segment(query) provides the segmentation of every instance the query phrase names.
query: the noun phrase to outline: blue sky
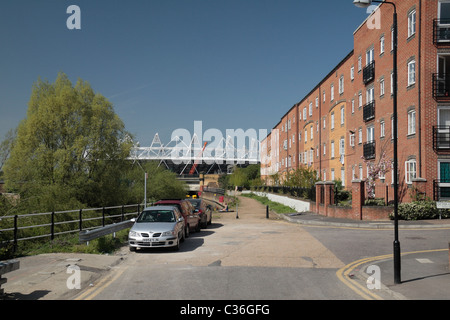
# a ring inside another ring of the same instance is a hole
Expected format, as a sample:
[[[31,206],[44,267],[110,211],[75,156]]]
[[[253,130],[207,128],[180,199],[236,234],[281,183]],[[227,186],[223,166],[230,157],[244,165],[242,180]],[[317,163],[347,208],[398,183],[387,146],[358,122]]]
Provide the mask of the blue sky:
[[[74,84],[80,78],[89,82],[95,91],[102,94],[110,100],[127,128],[143,146],[149,146],[155,133],[159,133],[164,143],[168,143],[174,129],[183,128],[193,132],[195,120],[203,121],[203,129],[216,128],[225,133],[226,129],[271,129],[290,108],[301,99],[353,49],[353,33],[367,16],[366,12],[353,6],[352,0],[319,1],[269,0],[76,0],[42,0],[36,1],[2,0],[0,4],[0,140],[25,117],[32,86],[39,77],[54,83],[58,72],[65,72]],[[81,8],[81,30],[70,30],[66,28],[67,7],[73,4]]]

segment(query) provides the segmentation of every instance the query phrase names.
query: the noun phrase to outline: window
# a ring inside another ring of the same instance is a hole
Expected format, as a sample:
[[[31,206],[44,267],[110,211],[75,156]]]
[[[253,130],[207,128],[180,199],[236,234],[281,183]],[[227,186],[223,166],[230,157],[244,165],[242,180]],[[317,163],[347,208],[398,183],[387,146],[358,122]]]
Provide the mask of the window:
[[[362,92],[360,92],[358,98],[358,105],[360,109],[362,106]]]
[[[309,115],[311,118],[313,111],[313,106],[312,101],[309,105]]]
[[[331,170],[331,180],[334,181],[335,179],[335,172],[333,168]]]
[[[354,80],[354,66],[352,66],[350,72],[351,81],[352,80]]]
[[[344,125],[345,121],[345,110],[343,106],[340,110],[341,118],[341,125]]]
[[[350,133],[349,139],[350,139],[349,143],[351,147],[354,147],[355,145],[355,133],[351,132],[353,133]]]
[[[307,129],[305,129],[305,144],[307,141]]]
[[[342,186],[345,186],[345,169],[343,168],[341,168],[341,178]]]
[[[313,140],[313,135],[314,129],[313,131],[313,126],[311,126],[310,129],[310,139]]]
[[[359,179],[363,179],[363,169],[362,165],[359,165]]]
[[[325,157],[326,153],[326,143],[324,143],[323,146],[323,154]]]
[[[330,152],[331,154],[331,158],[333,159],[335,155],[334,145],[334,141],[331,141],[331,148]]]
[[[362,142],[362,128],[359,128],[358,133],[358,143],[361,144]]]
[[[352,114],[355,112],[355,101],[356,100],[352,99],[352,105],[351,103],[352,108],[351,106]]]
[[[415,114],[416,114],[415,110],[412,110],[408,112],[408,135],[411,135],[416,133],[416,128]]]
[[[334,84],[331,84],[331,91],[330,96],[331,94],[330,98],[330,101],[333,101],[334,99]]]
[[[359,73],[362,69],[362,58],[360,55],[358,58],[358,71]]]
[[[339,142],[339,154],[341,155],[345,155],[345,139],[343,138],[341,138]]]
[[[368,127],[367,128],[367,140],[365,141],[370,142],[371,142],[375,140],[374,137],[374,127],[372,126]]]
[[[445,20],[450,19],[450,2],[446,1],[440,1],[439,4],[439,11],[438,18],[441,19]]]
[[[385,135],[385,124],[384,120],[381,120],[380,123],[380,137],[384,137]]]
[[[408,86],[415,84],[416,78],[416,65],[415,60],[413,60],[408,63]]]
[[[302,120],[302,113],[300,110],[299,115],[299,120]]]
[[[333,131],[334,127],[334,112],[332,112],[331,115],[331,128]]]
[[[366,66],[367,66],[371,63],[373,62],[374,58],[374,49],[373,48],[369,49],[366,53]]]
[[[391,51],[395,50],[394,49],[394,30],[392,27],[391,32]]]
[[[317,97],[316,96],[315,103],[316,108],[318,108],[319,104],[319,98]]]
[[[371,87],[367,89],[366,94],[366,103],[370,103],[370,102],[374,101],[374,87]]]
[[[390,87],[391,95],[393,95],[394,91],[394,74],[395,73],[391,72],[390,80],[391,82],[389,83],[391,83]]]
[[[416,10],[412,10],[408,15],[408,37],[409,37],[413,36],[416,32]]]
[[[412,184],[412,179],[416,178],[417,173],[416,169],[417,170],[416,160],[414,159],[413,159],[405,162],[405,179],[407,184]]]
[[[380,39],[380,55],[384,53],[385,49],[385,39],[384,34]]]
[[[303,118],[306,122],[307,116],[307,111],[306,106],[303,110]]]
[[[385,92],[385,82],[383,77],[381,80],[380,78],[380,96],[384,96]]]
[[[326,102],[326,94],[324,90],[323,93],[323,102]]]
[[[341,76],[339,80],[339,94],[343,94],[344,92],[344,76]]]
[[[323,120],[323,129],[327,128],[326,127],[326,117],[324,117]]]

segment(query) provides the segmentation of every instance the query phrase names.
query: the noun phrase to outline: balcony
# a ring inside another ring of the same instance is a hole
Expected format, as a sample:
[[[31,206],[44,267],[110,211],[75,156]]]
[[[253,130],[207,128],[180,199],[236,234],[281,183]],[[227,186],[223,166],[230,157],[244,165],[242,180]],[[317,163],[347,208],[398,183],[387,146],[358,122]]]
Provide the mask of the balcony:
[[[450,200],[450,181],[442,180],[434,180],[433,183],[433,200],[436,201],[446,200]]]
[[[438,153],[450,153],[450,126],[434,126],[433,129],[433,149]]]
[[[367,65],[363,70],[363,81],[366,85],[374,80],[375,76],[375,61],[373,61]]]
[[[433,96],[436,101],[450,101],[450,74],[446,74],[442,73],[444,74],[433,74]]]
[[[433,41],[436,46],[450,46],[450,19],[435,19],[433,22]]]
[[[372,101],[368,103],[363,107],[363,118],[364,122],[367,122],[374,119],[375,117],[375,101]]]
[[[365,160],[368,160],[375,159],[375,141],[370,141],[363,144],[363,156]]]

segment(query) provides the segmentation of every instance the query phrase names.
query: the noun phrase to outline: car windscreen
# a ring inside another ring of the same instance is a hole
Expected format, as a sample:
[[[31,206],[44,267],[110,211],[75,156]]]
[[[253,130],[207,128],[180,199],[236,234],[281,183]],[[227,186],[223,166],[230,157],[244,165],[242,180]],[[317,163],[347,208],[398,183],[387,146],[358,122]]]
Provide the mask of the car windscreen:
[[[175,222],[175,217],[173,211],[167,210],[152,210],[150,211],[146,211],[142,212],[142,213],[137,220],[138,223],[142,222],[146,223],[151,222]]]

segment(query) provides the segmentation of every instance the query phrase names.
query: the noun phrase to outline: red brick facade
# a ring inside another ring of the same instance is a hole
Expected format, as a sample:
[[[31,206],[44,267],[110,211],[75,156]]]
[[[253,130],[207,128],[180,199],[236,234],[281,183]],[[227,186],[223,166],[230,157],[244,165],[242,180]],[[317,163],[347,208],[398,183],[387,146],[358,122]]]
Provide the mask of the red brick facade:
[[[272,148],[262,148],[262,156],[273,160],[262,164],[262,175],[265,179],[276,171],[280,177],[304,164],[316,170],[321,180],[325,181],[341,179],[348,190],[352,190],[352,180],[365,180],[369,176],[365,159],[378,164],[383,153],[389,159],[393,159],[392,121],[393,113],[392,85],[393,59],[391,42],[393,22],[393,6],[382,3],[354,33],[354,48],[310,93],[288,111],[274,128],[279,132],[278,147],[272,143]],[[447,80],[446,69],[450,81],[450,41],[450,25],[441,24],[435,40],[436,19],[442,19],[440,7],[449,5],[448,1],[430,0],[395,0],[398,16],[398,133],[399,199],[404,202],[413,199],[419,190],[421,196],[433,198],[435,181],[445,179],[448,170],[450,180],[450,134],[445,135],[447,127],[437,130],[436,125],[450,126],[450,92],[445,81],[441,81],[437,95],[433,87],[433,74],[440,72],[440,79]],[[392,172],[387,172],[383,179],[376,179],[375,197],[385,197],[387,189],[388,200],[393,200]],[[436,132],[443,132],[436,148]],[[262,145],[274,139],[271,133]]]

